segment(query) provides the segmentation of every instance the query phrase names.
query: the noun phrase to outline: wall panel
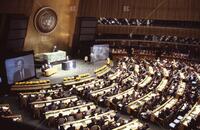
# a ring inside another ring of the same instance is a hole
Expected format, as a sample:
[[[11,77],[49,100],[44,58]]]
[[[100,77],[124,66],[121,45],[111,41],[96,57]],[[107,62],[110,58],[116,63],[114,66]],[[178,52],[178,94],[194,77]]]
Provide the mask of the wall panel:
[[[75,23],[79,2],[79,0],[35,0],[33,4],[33,7],[28,26],[27,35],[27,36],[25,40],[25,44],[24,49],[27,50],[32,50],[32,49],[37,53],[43,52],[47,52],[51,51],[54,45],[57,45],[58,49],[67,50],[68,47],[71,47],[72,39],[74,33]],[[41,33],[37,31],[36,30],[34,26],[33,21],[35,14],[41,7],[46,7],[44,6],[48,6],[54,9],[55,12],[57,13],[58,19],[57,25],[54,31],[47,35]]]
[[[108,17],[127,18],[145,18],[154,19],[169,20],[173,20],[194,21],[200,21],[200,0],[83,0],[80,5],[81,5],[79,13],[79,16],[84,17]],[[123,6],[128,6],[128,10],[130,11],[125,11],[123,10]]]
[[[134,34],[151,35],[167,35],[171,36],[188,37],[194,37],[199,38],[200,36],[200,30],[198,29],[187,29],[179,28],[161,27],[155,27],[149,26],[151,27],[142,26],[136,27],[138,26],[127,26],[107,25],[98,25],[97,28],[98,33],[101,34],[128,34],[132,33]]]
[[[27,16],[29,16],[31,13],[33,4],[33,0],[0,0],[0,13],[13,14],[23,14]]]

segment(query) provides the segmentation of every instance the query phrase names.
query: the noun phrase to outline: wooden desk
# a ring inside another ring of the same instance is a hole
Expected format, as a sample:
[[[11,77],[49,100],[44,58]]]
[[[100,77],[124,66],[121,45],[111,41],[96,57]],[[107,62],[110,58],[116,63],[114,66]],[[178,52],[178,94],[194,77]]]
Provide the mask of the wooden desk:
[[[58,93],[59,91],[59,89],[52,90],[50,89],[48,90],[46,91],[48,92],[40,92],[42,91],[36,92],[23,92],[19,93],[20,97],[32,95],[35,95],[49,93]],[[60,87],[60,89],[61,89],[61,88]]]
[[[45,112],[45,119],[48,119],[50,117],[58,117],[61,112],[63,116],[66,116],[71,114],[72,113],[77,113],[80,108],[80,110],[81,112],[86,111],[87,111],[87,107],[90,106],[91,109],[95,109],[97,107],[93,104],[95,103],[89,103],[85,104],[73,107],[56,110],[50,111]]]
[[[108,97],[108,100],[107,105],[110,106],[111,104],[109,103],[112,103],[112,99],[115,98],[120,99],[124,98],[122,97],[129,94],[130,95],[133,93],[134,89],[133,87],[125,91],[112,96]]]
[[[55,67],[51,67],[53,68],[46,69],[44,73],[44,75],[48,77],[56,73],[57,73],[57,68]]]
[[[112,74],[107,77],[111,80],[113,80],[120,76],[122,73],[123,72],[119,70],[117,71],[113,74]]]
[[[16,115],[4,116],[1,117],[3,118],[12,119],[13,121],[22,122],[22,116],[17,114]]]
[[[8,107],[9,109],[10,105],[8,104],[0,104],[0,108],[4,107]]]
[[[124,83],[126,83],[128,81],[132,80],[132,78],[136,76],[134,73],[133,71],[132,74],[127,77],[121,81]]]
[[[188,124],[191,120],[192,119],[199,115],[200,113],[200,104],[198,103],[196,103],[192,108],[184,117],[181,121],[181,124],[179,128],[181,130],[183,130],[188,127]]]
[[[47,92],[27,92],[19,93],[20,103],[21,107],[27,107],[28,103],[28,97],[31,96],[35,96],[39,94],[43,94],[43,95],[47,93],[51,94],[50,95],[54,93],[57,94],[59,91],[59,89],[57,89],[53,90],[49,91],[51,90],[47,90]]]
[[[57,99],[54,99],[46,101],[38,101],[30,103],[32,109],[33,108],[40,108],[45,106],[46,104],[47,106],[50,105],[52,102],[57,103],[61,103],[59,102],[68,103],[70,101],[74,101],[78,100],[77,96],[72,96],[70,97],[61,98]]]
[[[154,110],[153,111],[151,117],[151,121],[154,122],[155,122],[159,115],[159,113],[162,109],[163,110],[167,108],[170,108],[174,106],[178,100],[178,99],[171,97],[173,98],[171,98],[162,105]]]
[[[149,74],[152,75],[155,73],[152,66],[149,66],[148,69]]]
[[[98,95],[99,94],[103,94],[105,92],[103,91],[108,92],[116,86],[116,83],[111,84],[110,86],[97,90],[91,92],[91,95],[94,96]]]
[[[152,77],[147,75],[146,75],[144,79],[140,82],[138,84],[139,87],[142,88],[144,87],[152,81]]]
[[[37,81],[28,81],[23,83],[25,84],[18,82],[20,83],[17,83],[11,87],[11,91],[30,91],[33,90],[31,91],[36,90],[46,89],[51,87],[50,82],[48,79],[47,81],[45,80],[44,82],[39,80]]]
[[[139,75],[139,70],[140,68],[138,64],[136,64],[134,68],[134,72]]]
[[[183,95],[185,90],[186,84],[186,83],[181,80],[179,83],[177,91],[176,90],[177,97],[178,99],[178,97]]]
[[[83,90],[83,88],[87,88],[90,87],[91,89],[95,87],[94,84],[98,83],[103,82],[103,79],[96,79],[90,82],[85,84],[86,83],[84,83],[80,85],[74,87],[79,91]]]
[[[200,84],[200,74],[196,72],[195,73]]]
[[[86,77],[88,78],[81,79],[78,81],[63,81],[63,83],[65,86],[69,86],[79,84],[86,82],[91,81],[95,79],[95,77]]]
[[[96,115],[92,117],[89,117],[85,119],[75,121],[69,122],[67,122],[61,125],[62,126],[64,126],[64,129],[67,129],[70,125],[71,124],[77,128],[75,129],[79,129],[81,125],[84,127],[88,126],[86,125],[92,122],[91,120],[92,118],[99,119],[104,116],[111,117],[109,116],[114,116],[117,114],[113,111],[115,110],[111,110],[102,114]],[[108,119],[110,119],[109,117]]]
[[[96,74],[97,77],[100,77],[104,75],[110,71],[112,69],[108,67],[107,68],[97,73]]]
[[[164,76],[165,77],[169,77],[169,69],[168,71],[165,67],[164,69],[163,67],[162,72]]]
[[[163,91],[165,88],[168,82],[168,79],[164,78],[163,78],[160,83],[157,87],[156,90],[159,91]]]
[[[157,95],[155,93],[151,92],[148,93],[148,94],[132,102],[128,104],[127,112],[130,113],[131,113],[132,110],[136,110],[135,109],[140,107],[144,105],[145,102],[147,102],[153,98],[151,97],[155,97]]]
[[[103,66],[95,70],[94,73],[97,73],[107,68],[107,65],[103,65]]]
[[[182,80],[186,78],[184,73],[179,73],[180,79]]]
[[[111,130],[138,130],[138,127],[142,127],[144,125],[140,122],[139,121],[138,119],[134,119],[134,120],[126,124],[113,129]]]

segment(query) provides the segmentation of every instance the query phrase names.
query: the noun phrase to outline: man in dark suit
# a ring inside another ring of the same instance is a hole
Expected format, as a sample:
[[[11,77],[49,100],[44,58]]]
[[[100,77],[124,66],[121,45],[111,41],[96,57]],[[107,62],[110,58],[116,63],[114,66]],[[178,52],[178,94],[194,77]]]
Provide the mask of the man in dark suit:
[[[67,120],[63,117],[62,113],[59,113],[58,119],[57,122],[59,126],[65,123],[66,121]]]
[[[14,73],[13,80],[14,82],[23,80],[27,78],[31,77],[31,71],[27,68],[24,67],[24,60],[23,59],[19,59],[15,61],[16,70],[18,70]]]
[[[69,126],[67,130],[75,130],[75,127],[71,124],[70,123],[70,128]]]

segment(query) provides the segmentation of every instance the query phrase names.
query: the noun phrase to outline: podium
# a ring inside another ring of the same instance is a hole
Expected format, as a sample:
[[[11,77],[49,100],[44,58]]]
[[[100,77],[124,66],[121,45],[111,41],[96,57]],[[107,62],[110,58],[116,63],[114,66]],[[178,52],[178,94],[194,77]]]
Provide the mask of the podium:
[[[39,61],[47,61],[45,62],[50,63],[58,61],[66,60],[66,52],[61,50],[59,50],[56,52],[42,53],[35,55],[36,59]]]
[[[57,68],[53,67],[51,68],[50,68],[46,70],[45,69],[44,75],[47,76],[47,77],[52,75],[56,73],[57,72]]]
[[[62,65],[62,70],[69,70],[77,68],[76,67],[76,61],[75,60],[71,60],[69,61],[63,62]]]

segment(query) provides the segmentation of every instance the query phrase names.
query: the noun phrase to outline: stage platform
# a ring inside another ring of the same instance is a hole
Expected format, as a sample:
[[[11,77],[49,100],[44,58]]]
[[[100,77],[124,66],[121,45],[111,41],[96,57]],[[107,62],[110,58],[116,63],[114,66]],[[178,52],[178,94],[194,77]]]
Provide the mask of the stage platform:
[[[104,61],[100,61],[93,63],[85,62],[82,60],[75,60],[76,62],[76,67],[75,69],[67,70],[62,70],[62,63],[60,63],[52,66],[57,68],[58,72],[54,74],[49,77],[47,77],[43,76],[41,71],[40,69],[36,69],[36,74],[38,79],[39,78],[40,80],[44,80],[49,79],[51,83],[51,84],[55,84],[60,83],[62,82],[64,77],[73,76],[85,73],[91,73],[89,74],[94,75],[94,70],[95,70],[101,67],[106,64],[106,60]]]

